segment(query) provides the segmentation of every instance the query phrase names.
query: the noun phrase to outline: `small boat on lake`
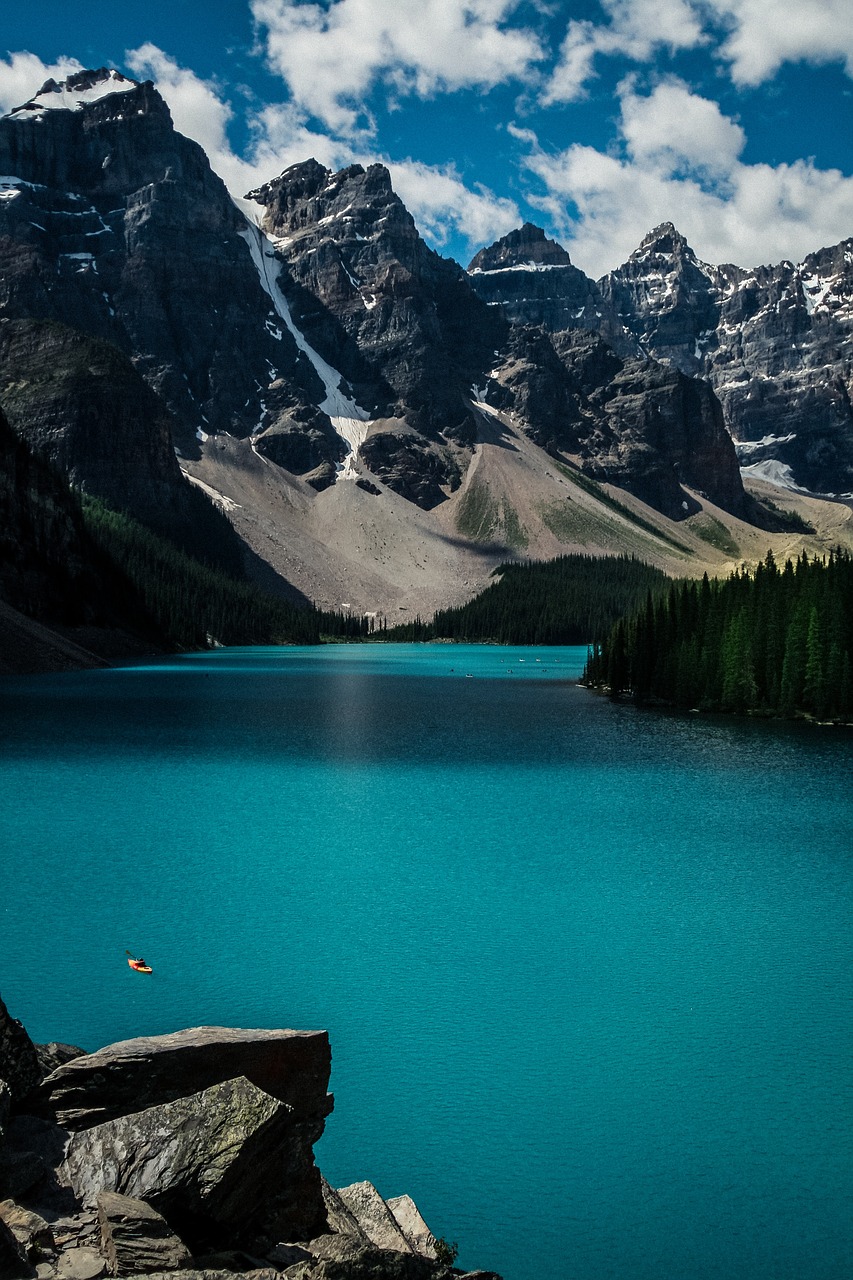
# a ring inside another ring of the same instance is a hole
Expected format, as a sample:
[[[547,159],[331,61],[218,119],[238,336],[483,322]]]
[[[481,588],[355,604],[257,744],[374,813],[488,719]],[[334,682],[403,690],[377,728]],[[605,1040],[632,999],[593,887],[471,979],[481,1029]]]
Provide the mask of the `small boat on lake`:
[[[129,952],[127,952],[128,958],[128,965],[134,970],[141,973],[153,973],[153,968],[141,957],[135,957]]]

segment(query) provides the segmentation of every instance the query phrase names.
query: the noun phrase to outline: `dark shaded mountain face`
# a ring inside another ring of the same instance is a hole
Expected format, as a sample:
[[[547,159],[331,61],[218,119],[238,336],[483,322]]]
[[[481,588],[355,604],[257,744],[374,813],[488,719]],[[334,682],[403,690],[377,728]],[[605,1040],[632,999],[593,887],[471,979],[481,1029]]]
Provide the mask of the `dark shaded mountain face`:
[[[247,224],[199,146],[175,132],[165,103],[150,83],[138,84],[105,71],[79,73],[60,87],[47,87],[30,103],[0,120],[0,174],[9,175],[0,189],[0,315],[59,321],[108,341],[133,358],[135,366],[176,417],[179,448],[193,450],[196,431],[226,430],[245,436],[256,427],[261,413],[259,389],[268,385],[272,372],[294,371],[298,354],[288,333],[274,338],[270,301],[262,289],[243,235]]]
[[[589,473],[625,486],[671,515],[687,514],[686,482],[738,514],[747,513],[733,452],[712,393],[688,377],[639,357],[640,344],[621,324],[605,292],[573,267],[564,251],[529,224],[482,254],[472,276],[427,248],[381,165],[353,166],[334,174],[310,159],[250,194],[263,211],[260,228],[246,221],[196,144],[177,134],[157,90],[102,69],[47,84],[31,102],[0,121],[0,243],[0,391],[15,426],[81,484],[138,512],[168,507],[181,482],[170,449],[191,457],[214,447],[216,432],[250,440],[256,452],[319,488],[370,474],[424,509],[441,504],[461,480],[478,437],[481,399],[514,415],[514,424],[551,452],[571,453]],[[612,346],[564,337],[577,328],[599,330]]]
[[[853,489],[853,239],[812,255],[797,266],[788,262],[749,270],[729,265],[716,267],[701,262],[671,223],[652,230],[625,264],[596,283],[576,270],[535,252],[545,233],[525,226],[476,256],[470,267],[472,285],[483,298],[502,307],[510,318],[544,326],[551,333],[578,328],[598,332],[623,356],[644,354],[687,376],[708,380],[721,400],[725,425],[737,443],[740,462],[769,478],[821,492],[838,492]]]

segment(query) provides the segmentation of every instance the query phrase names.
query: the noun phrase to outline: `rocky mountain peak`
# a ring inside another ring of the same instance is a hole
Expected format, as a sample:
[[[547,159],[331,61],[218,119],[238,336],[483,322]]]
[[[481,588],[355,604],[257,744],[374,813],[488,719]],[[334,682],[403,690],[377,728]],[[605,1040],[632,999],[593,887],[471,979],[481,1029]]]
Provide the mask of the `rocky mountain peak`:
[[[334,239],[365,239],[380,233],[394,237],[395,231],[408,241],[418,237],[414,221],[393,189],[389,169],[378,163],[366,167],[354,164],[334,173],[312,158],[285,170],[278,178],[247,194],[249,198],[265,207],[264,230],[271,236],[283,238],[299,235],[307,230]]]
[[[86,111],[107,98],[112,98],[120,94],[135,94],[131,110],[139,110],[135,91],[143,89],[143,83],[124,76],[113,69],[103,67],[95,70],[87,69],[73,74],[62,81],[48,79],[31,99],[10,113],[11,118],[23,119],[40,117],[51,111]],[[168,111],[162,98],[155,92],[155,99],[168,116]]]
[[[664,222],[656,227],[645,236],[638,247],[631,255],[629,260],[633,262],[644,261],[650,256],[696,260],[694,253],[684,236],[676,228],[672,222]]]
[[[570,266],[572,262],[567,251],[555,241],[548,238],[542,228],[528,222],[520,228],[514,230],[491,245],[479,251],[468,266],[468,272],[482,272],[523,267]]]

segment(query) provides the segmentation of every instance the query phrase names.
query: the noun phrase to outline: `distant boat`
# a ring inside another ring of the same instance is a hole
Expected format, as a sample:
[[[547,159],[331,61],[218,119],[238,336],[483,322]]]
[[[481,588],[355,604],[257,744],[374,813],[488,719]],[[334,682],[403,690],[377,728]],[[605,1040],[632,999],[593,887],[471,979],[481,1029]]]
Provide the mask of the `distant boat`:
[[[142,957],[136,958],[128,950],[128,965],[134,970],[141,973],[152,973],[153,969]]]

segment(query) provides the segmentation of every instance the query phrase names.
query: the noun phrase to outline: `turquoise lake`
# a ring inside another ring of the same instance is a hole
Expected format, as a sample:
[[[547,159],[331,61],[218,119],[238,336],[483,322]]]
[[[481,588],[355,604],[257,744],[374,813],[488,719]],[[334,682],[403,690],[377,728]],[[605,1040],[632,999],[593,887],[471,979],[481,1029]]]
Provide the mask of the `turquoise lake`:
[[[108,671],[0,680],[0,994],[36,1040],[65,1040],[92,1049],[110,1041],[204,1023],[330,1029],[336,1104],[316,1159],[334,1186],[369,1178],[385,1197],[410,1192],[435,1233],[460,1243],[459,1265],[496,1269],[508,1280],[832,1280],[853,1274],[853,1010],[853,736],[847,731],[654,713],[614,704],[575,685],[586,651],[465,646],[331,646],[318,649],[231,649]],[[156,968],[149,979],[128,970],[124,948],[143,953]]]

